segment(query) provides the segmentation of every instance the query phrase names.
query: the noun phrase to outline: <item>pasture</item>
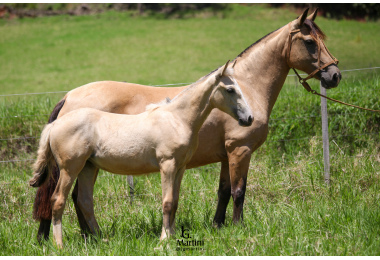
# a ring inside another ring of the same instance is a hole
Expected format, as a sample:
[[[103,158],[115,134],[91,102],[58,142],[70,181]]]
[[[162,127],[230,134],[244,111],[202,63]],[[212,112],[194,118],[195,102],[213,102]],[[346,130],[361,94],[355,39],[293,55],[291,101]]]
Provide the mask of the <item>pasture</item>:
[[[252,155],[244,207],[244,224],[232,225],[232,205],[227,208],[226,225],[220,229],[214,229],[212,222],[216,207],[220,165],[214,164],[186,171],[182,183],[176,221],[177,233],[175,238],[160,245],[159,238],[162,220],[160,175],[156,174],[135,178],[135,201],[130,205],[126,178],[101,171],[94,190],[95,213],[103,233],[102,240],[82,240],[73,204],[69,199],[63,218],[65,250],[57,250],[50,239],[41,246],[35,241],[38,225],[31,217],[35,190],[26,185],[32,174],[31,165],[35,158],[40,133],[52,109],[67,91],[87,83],[100,80],[126,81],[154,85],[191,82],[208,73],[236,56],[252,43],[296,18],[297,14],[285,9],[270,9],[259,5],[254,7],[234,6],[232,12],[214,17],[201,17],[179,20],[131,17],[128,13],[108,12],[100,15],[76,17],[63,16],[5,21],[0,21],[0,141],[0,255],[380,255],[380,208],[379,204],[380,170],[380,115],[328,102],[332,183],[327,187],[323,180],[322,146],[320,116],[320,99],[307,93],[291,76],[287,79],[271,115],[270,132],[266,143]],[[379,22],[334,21],[318,17],[316,21],[328,36],[327,47],[340,61],[343,79],[338,87],[327,92],[331,97],[366,107],[380,109],[379,94],[380,70],[344,71],[345,70],[380,66]],[[195,246],[184,252],[176,239],[182,240],[181,226],[196,240],[204,242],[200,249]],[[60,92],[34,95],[8,95],[8,93]],[[313,89],[319,89],[318,81],[311,81]]]

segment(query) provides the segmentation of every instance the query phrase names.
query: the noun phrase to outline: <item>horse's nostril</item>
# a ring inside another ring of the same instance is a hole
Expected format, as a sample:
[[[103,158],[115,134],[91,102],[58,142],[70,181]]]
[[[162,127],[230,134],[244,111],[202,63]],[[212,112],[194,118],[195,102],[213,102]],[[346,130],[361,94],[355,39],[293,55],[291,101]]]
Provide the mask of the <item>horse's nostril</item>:
[[[242,126],[249,126],[251,125],[253,120],[252,116],[247,117],[249,118],[243,119],[239,118],[238,121],[239,125]]]
[[[341,80],[341,74],[337,73],[336,72],[333,76],[333,80],[336,82],[337,82]]]

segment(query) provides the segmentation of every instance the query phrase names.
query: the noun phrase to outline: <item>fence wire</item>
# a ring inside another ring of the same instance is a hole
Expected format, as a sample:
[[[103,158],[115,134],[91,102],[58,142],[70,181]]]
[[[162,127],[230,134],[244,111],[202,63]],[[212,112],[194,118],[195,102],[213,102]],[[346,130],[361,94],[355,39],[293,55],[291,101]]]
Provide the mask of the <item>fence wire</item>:
[[[53,92],[44,92],[30,93],[26,93],[8,94],[0,95],[0,97],[18,96],[29,95],[35,95],[52,94],[63,93],[67,93],[70,91],[57,91]],[[172,86],[183,86],[188,85],[193,83],[195,82],[190,82],[186,83],[173,83],[158,85],[150,85],[155,87]],[[363,68],[353,69],[341,70],[341,72],[347,72],[358,71],[371,70],[380,69],[380,67],[372,67],[368,68]],[[289,74],[291,75],[287,75],[287,77],[294,77],[297,75],[293,74]],[[298,75],[303,76],[307,75],[309,74],[300,74]]]
[[[56,91],[54,92],[25,93],[19,94],[12,94],[0,95],[0,97],[20,96],[37,95],[55,94],[66,93],[70,91]],[[312,118],[321,117],[321,115],[310,115],[308,116],[304,116],[289,118],[286,117],[282,118],[273,118],[269,121],[292,120],[302,120]],[[25,139],[23,140],[34,139],[39,139],[39,137],[33,136],[21,136],[23,137],[1,138],[0,141],[11,141]],[[379,132],[371,132],[367,133],[347,135],[335,135],[328,138],[331,139],[341,137],[347,137],[369,135],[375,134],[379,134]],[[50,114],[39,114],[37,115],[17,115],[4,117],[0,117],[0,119],[11,118],[33,117],[48,116]],[[15,159],[13,160],[4,160],[0,161],[0,163],[20,163],[33,161],[36,159]],[[277,140],[268,140],[265,142],[283,142],[294,141],[307,140],[312,137],[306,137],[304,138],[285,139]],[[359,71],[380,69],[380,67],[372,67],[370,68],[363,68],[355,69],[341,70],[341,72],[346,72]],[[172,84],[152,85],[156,87],[188,85],[192,83],[174,83]],[[0,182],[0,185],[8,185],[16,183],[27,183],[27,181],[20,180],[15,182]],[[363,114],[361,113],[331,113],[332,116],[336,114],[341,115],[350,115]],[[375,155],[357,156],[350,156],[344,155],[342,156],[351,157],[362,158],[375,157]],[[152,195],[154,194],[136,194],[133,196],[145,196]],[[108,175],[103,175],[99,178],[106,177],[111,177]],[[297,75],[291,74],[293,75],[288,75],[288,77],[294,77]],[[322,138],[322,136],[316,136],[313,138]],[[210,169],[214,169],[214,167],[210,167]],[[306,74],[299,74],[302,75],[308,75]],[[204,191],[210,191],[208,190],[201,190]],[[278,162],[283,162],[279,160]]]
[[[268,140],[264,141],[267,143],[272,142],[285,142],[294,141],[309,140],[312,138],[316,138],[321,139],[324,137],[320,136],[314,136],[312,137],[296,138],[288,139]],[[380,132],[367,132],[365,133],[357,134],[337,135],[331,136],[330,135],[329,140],[334,141],[333,139],[335,138],[346,137],[363,136],[366,135],[373,135],[380,134]],[[0,161],[0,163],[12,163],[21,162],[34,161],[35,159],[36,158],[32,159],[26,159],[10,160],[6,160]],[[20,139],[24,139],[22,138],[17,138]],[[0,140],[4,140],[5,139],[0,139]],[[38,137],[34,137],[32,138],[36,138]]]

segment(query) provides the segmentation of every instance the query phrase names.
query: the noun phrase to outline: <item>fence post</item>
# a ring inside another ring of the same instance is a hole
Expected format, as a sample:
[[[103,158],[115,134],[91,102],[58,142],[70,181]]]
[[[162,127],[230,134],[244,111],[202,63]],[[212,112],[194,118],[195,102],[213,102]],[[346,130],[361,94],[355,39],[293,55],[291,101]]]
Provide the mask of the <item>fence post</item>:
[[[134,188],[133,177],[132,175],[128,175],[127,177],[127,181],[129,189],[130,199],[130,203],[132,206],[134,195]]]
[[[328,126],[327,105],[327,99],[321,97],[321,106],[322,126],[323,147],[324,168],[324,177],[326,184],[330,184],[330,170],[329,149],[329,143]],[[320,82],[320,90],[321,94],[326,96],[326,89],[322,86],[322,82]]]

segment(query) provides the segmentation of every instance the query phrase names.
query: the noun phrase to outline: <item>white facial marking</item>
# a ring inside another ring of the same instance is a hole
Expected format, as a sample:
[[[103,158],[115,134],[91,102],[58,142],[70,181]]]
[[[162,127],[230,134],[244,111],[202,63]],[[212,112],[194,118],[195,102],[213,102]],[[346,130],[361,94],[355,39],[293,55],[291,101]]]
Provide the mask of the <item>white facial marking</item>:
[[[233,76],[232,78],[231,76],[232,82],[233,80],[234,85],[237,89],[239,92],[246,106],[250,109],[250,108],[247,101],[246,100],[243,94],[239,85]]]

